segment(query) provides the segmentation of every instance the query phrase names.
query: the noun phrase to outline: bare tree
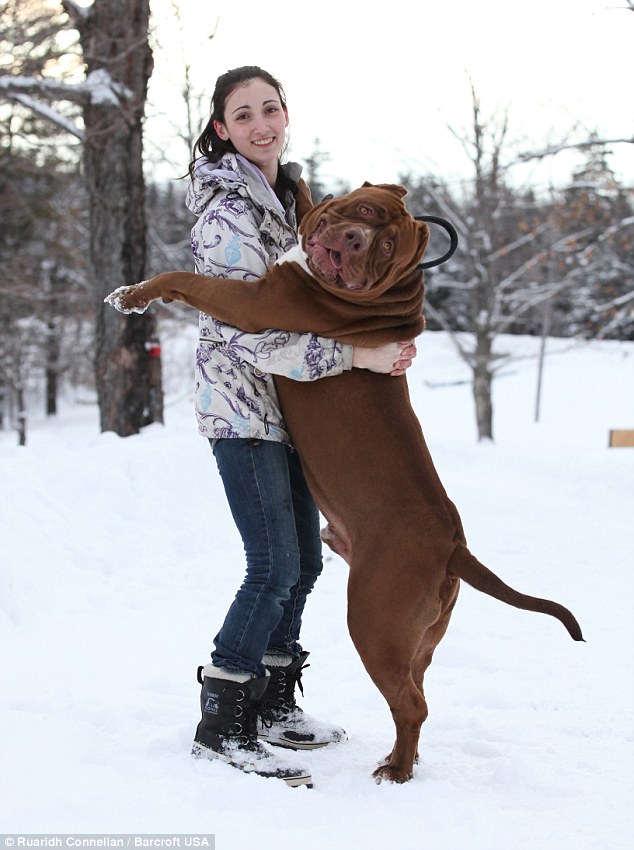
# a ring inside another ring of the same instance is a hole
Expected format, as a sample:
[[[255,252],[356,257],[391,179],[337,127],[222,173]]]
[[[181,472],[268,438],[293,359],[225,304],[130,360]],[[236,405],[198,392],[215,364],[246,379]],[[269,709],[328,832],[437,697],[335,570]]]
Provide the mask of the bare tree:
[[[562,190],[550,214],[551,220],[562,236],[558,268],[561,274],[566,272],[566,262],[579,272],[574,285],[566,290],[559,308],[565,310],[568,328],[574,335],[595,338],[632,338],[634,334],[634,252],[632,237],[634,233],[634,210],[626,192],[607,163],[609,151],[601,144],[589,148],[584,163],[573,172],[571,183]]]
[[[174,109],[166,114],[164,102],[166,91],[161,90],[162,104],[153,103],[151,90],[147,108],[148,118],[147,125],[151,126],[155,118],[160,125],[159,138],[153,139],[151,131],[146,142],[146,161],[160,163],[164,171],[167,164],[178,177],[186,171],[185,164],[189,162],[195,142],[209,117],[211,96],[210,83],[207,72],[209,43],[215,38],[219,20],[206,12],[204,16],[196,15],[196,29],[183,13],[180,0],[173,0],[170,4],[169,29],[169,48],[164,43],[166,24],[157,21],[151,28],[151,43],[157,52],[170,51],[170,71],[177,69],[175,74],[170,74],[169,82],[174,94]],[[166,136],[171,140],[167,149],[163,141]],[[183,143],[180,147],[173,144],[174,139]]]
[[[577,195],[574,208],[568,199],[536,199],[531,191],[521,191],[510,184],[507,172],[516,159],[509,151],[507,115],[484,117],[477,94],[472,87],[472,124],[467,137],[459,137],[473,166],[473,176],[460,199],[441,184],[424,178],[410,188],[409,205],[413,212],[436,212],[452,220],[460,235],[460,249],[448,266],[429,276],[425,311],[437,326],[448,332],[460,355],[471,369],[478,435],[478,439],[493,439],[492,385],[497,372],[508,363],[508,357],[494,347],[497,336],[535,325],[536,316],[543,316],[542,327],[535,330],[547,336],[555,304],[584,318],[586,305],[602,279],[614,284],[617,265],[621,272],[628,261],[627,228],[631,228],[631,215],[625,206],[622,221],[606,226],[610,213]],[[613,303],[609,321],[627,320],[627,295],[621,290],[605,289]],[[605,270],[608,249],[614,258],[609,279]]]
[[[518,155],[517,160],[523,162],[542,160],[556,155],[564,151],[576,150],[584,152],[590,151],[598,146],[605,146],[619,144],[634,144],[634,135],[627,131],[619,136],[602,136],[595,132],[591,133],[586,137],[575,140],[565,139],[542,148],[525,151]],[[610,6],[605,8],[614,11],[634,11],[634,0],[622,0],[626,4],[622,6]]]
[[[84,196],[77,172],[78,166],[70,151],[60,146],[61,158],[50,147],[47,138],[40,138],[45,126],[37,119],[30,124],[28,135],[23,134],[24,126],[12,107],[5,107],[0,125],[0,265],[2,272],[0,280],[0,382],[3,386],[2,399],[6,407],[5,423],[15,424],[8,412],[20,408],[26,418],[26,386],[30,390],[45,384],[46,414],[56,413],[59,379],[65,372],[77,374],[94,348],[77,344],[78,335],[68,332],[71,328],[84,329],[93,306],[86,282],[86,261],[88,246]],[[19,391],[23,394],[24,403],[15,402]]]
[[[586,162],[577,172],[575,184],[567,190],[566,205],[561,208],[557,217],[559,224],[563,218],[571,219],[576,213],[580,218],[589,215],[601,220],[597,231],[597,221],[586,223],[579,236],[575,235],[573,243],[586,243],[579,252],[578,263],[583,269],[585,277],[595,278],[599,282],[593,289],[586,312],[586,321],[595,336],[610,337],[621,332],[630,333],[634,317],[634,290],[631,283],[633,262],[631,246],[631,234],[634,223],[631,206],[606,164],[606,157],[610,152],[608,148],[617,145],[634,145],[634,136],[626,132],[618,136],[606,136],[594,131],[585,138],[562,141],[537,150],[524,151],[517,159],[523,162],[544,160],[565,151],[576,150],[585,154]],[[605,7],[611,11],[634,11],[634,0],[623,0],[625,5]],[[612,195],[608,215],[600,215],[602,206],[604,213],[608,195]],[[600,185],[607,176],[611,186]],[[566,250],[570,253],[570,239],[566,240]],[[580,183],[579,176],[585,179]]]
[[[543,258],[540,241],[546,228],[536,212],[534,200],[529,193],[522,195],[507,184],[505,155],[507,149],[508,115],[484,117],[477,93],[472,85],[472,109],[470,130],[466,136],[453,132],[462,144],[474,168],[465,199],[454,198],[445,187],[423,180],[412,190],[409,204],[414,212],[436,211],[450,219],[458,229],[461,249],[451,262],[451,271],[442,271],[432,276],[426,300],[426,311],[437,324],[449,333],[459,354],[471,370],[478,439],[493,439],[492,386],[495,374],[505,361],[504,356],[494,350],[494,337],[509,330],[523,314],[551,294],[539,281],[539,267]]]
[[[137,433],[143,425],[164,420],[160,360],[156,355],[156,318],[146,315],[124,319],[103,304],[103,297],[116,286],[144,279],[146,256],[145,187],[143,173],[142,121],[153,60],[148,41],[149,0],[95,0],[90,7],[81,7],[72,0],[63,0],[62,6],[67,15],[67,25],[78,31],[85,72],[79,83],[57,78],[43,69],[28,76],[13,74],[0,75],[0,95],[63,129],[82,142],[84,172],[90,212],[90,262],[96,322],[95,371],[102,430],[112,430],[122,436]],[[50,104],[74,105],[80,109],[79,117]],[[53,65],[59,72],[60,62]]]

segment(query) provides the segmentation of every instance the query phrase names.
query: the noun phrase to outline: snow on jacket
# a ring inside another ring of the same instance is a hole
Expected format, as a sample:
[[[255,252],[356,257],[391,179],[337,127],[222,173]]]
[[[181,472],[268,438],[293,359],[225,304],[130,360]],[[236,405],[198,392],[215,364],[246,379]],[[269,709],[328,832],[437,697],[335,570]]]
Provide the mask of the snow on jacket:
[[[199,433],[208,438],[248,437],[290,443],[275,389],[273,375],[281,375],[297,380],[308,381],[339,374],[352,366],[352,346],[314,335],[272,330],[250,335],[201,312],[195,367],[195,407]],[[199,217],[191,232],[192,246],[196,272],[214,277],[252,280],[262,277],[273,263],[298,243],[294,196],[288,191],[286,211],[258,168],[238,154],[227,153],[216,163],[200,158],[186,197],[187,208]],[[294,162],[282,166],[294,181],[299,179],[302,167]]]

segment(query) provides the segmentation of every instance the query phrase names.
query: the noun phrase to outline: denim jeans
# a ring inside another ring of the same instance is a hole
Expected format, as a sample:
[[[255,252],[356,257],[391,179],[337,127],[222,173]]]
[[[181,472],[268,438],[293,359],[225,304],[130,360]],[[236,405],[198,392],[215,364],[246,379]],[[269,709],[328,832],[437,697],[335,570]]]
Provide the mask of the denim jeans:
[[[247,672],[260,676],[266,674],[262,659],[265,653],[284,653],[297,657],[302,649],[299,640],[302,617],[306,599],[322,570],[319,514],[305,481],[297,452],[282,443],[265,440],[230,438],[213,441],[212,446],[232,514],[243,541],[246,558],[246,575],[214,641],[213,664],[234,671]]]

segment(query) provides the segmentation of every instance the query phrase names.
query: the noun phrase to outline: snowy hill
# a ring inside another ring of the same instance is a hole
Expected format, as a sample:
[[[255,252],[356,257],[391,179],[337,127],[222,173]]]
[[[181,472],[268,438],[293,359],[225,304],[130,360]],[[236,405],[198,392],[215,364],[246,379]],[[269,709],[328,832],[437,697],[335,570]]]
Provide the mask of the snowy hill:
[[[555,599],[573,609],[588,643],[575,644],[556,620],[508,608],[463,586],[455,615],[426,678],[430,715],[421,735],[421,760],[411,784],[375,786],[370,777],[375,762],[392,748],[393,727],[387,706],[366,675],[347,634],[345,620],[346,565],[327,554],[325,572],[307,606],[303,638],[312,665],[304,674],[305,710],[345,726],[350,742],[321,752],[287,754],[312,769],[315,789],[289,789],[281,783],[247,776],[218,763],[193,762],[188,753],[199,712],[196,666],[207,661],[213,636],[242,576],[243,556],[207,443],[197,435],[190,399],[192,336],[189,330],[165,343],[166,423],[126,439],[98,433],[96,406],[66,403],[58,419],[32,423],[27,448],[17,448],[14,434],[0,432],[0,495],[1,833],[214,833],[217,850],[297,848],[347,850],[624,850],[634,845],[632,724],[634,699],[634,449],[608,449],[608,429],[634,427],[634,343],[549,341],[540,423],[533,423],[538,340],[504,337],[500,346],[520,356],[494,384],[495,444],[477,444],[469,378],[444,333],[424,333],[409,378],[412,398],[446,489],[459,508],[472,551],[506,581],[522,591]]]

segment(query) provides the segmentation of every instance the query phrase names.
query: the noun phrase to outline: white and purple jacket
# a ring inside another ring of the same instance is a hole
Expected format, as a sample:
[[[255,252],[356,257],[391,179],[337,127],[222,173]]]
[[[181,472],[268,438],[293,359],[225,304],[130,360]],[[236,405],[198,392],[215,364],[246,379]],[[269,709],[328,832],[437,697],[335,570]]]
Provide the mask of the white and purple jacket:
[[[195,406],[199,432],[208,439],[246,437],[290,443],[279,405],[272,375],[278,374],[297,380],[308,381],[339,374],[352,367],[352,347],[314,335],[272,330],[250,335],[201,312],[195,368]],[[288,250],[297,244],[294,196],[288,192],[286,212],[257,167],[238,154],[227,153],[216,164],[200,158],[187,194],[187,208],[199,217],[191,232],[192,247],[196,272],[219,278],[258,279]],[[282,166],[293,180],[299,179],[302,167],[294,162]]]

